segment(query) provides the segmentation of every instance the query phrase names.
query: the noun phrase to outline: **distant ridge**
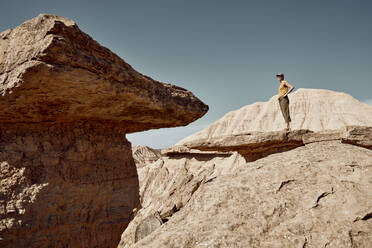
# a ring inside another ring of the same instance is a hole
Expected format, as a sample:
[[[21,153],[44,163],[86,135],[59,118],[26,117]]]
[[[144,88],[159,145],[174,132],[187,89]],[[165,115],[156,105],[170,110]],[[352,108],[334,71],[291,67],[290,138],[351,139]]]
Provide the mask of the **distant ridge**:
[[[160,150],[154,149],[147,146],[141,146],[140,145],[132,147],[132,152],[135,163],[137,167],[141,167],[145,165],[153,162],[160,158],[161,154]]]

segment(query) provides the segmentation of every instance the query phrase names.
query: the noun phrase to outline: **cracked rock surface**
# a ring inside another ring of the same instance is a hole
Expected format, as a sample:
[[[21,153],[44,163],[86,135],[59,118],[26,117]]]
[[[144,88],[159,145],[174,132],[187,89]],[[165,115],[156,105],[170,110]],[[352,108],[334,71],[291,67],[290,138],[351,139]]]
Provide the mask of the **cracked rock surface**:
[[[142,207],[123,234],[119,247],[177,247],[181,248],[202,247],[328,247],[340,248],[347,247],[369,247],[372,241],[372,150],[360,146],[360,143],[369,144],[371,138],[368,134],[369,127],[345,127],[336,136],[334,131],[319,133],[305,133],[301,136],[306,138],[306,144],[292,149],[271,154],[248,163],[237,153],[232,154],[224,153],[191,150],[185,147],[177,147],[169,150],[162,154],[168,155],[138,171],[147,176],[140,182]],[[137,240],[135,233],[139,226],[152,224],[146,218],[153,219],[158,213],[163,222],[152,230],[148,230]],[[344,143],[348,139],[356,144]]]
[[[143,231],[141,226],[151,226],[154,220],[153,216],[157,216],[161,219],[162,223],[166,223],[173,215],[182,209],[187,205],[191,198],[198,190],[201,185],[211,182],[219,175],[231,170],[235,167],[245,163],[244,158],[237,153],[229,154],[223,154],[219,153],[215,154],[196,151],[191,151],[188,155],[184,149],[179,156],[174,150],[171,155],[164,156],[155,162],[147,165],[138,169],[140,188],[141,208],[122,235],[121,241],[118,247],[130,247],[136,242],[150,234],[154,229],[147,229]]]

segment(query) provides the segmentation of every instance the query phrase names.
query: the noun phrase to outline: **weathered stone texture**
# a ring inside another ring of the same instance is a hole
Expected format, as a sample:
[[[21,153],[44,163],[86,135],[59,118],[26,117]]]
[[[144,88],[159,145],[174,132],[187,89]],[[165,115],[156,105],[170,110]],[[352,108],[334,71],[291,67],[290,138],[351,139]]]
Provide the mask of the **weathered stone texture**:
[[[254,161],[272,154],[287,151],[307,144],[316,142],[338,140],[344,143],[352,144],[370,149],[372,148],[372,127],[356,126],[346,126],[337,130],[326,130],[318,132],[314,132],[309,130],[280,131],[262,132],[250,132],[233,135],[229,135],[218,137],[214,137],[206,139],[199,139],[186,142],[181,145],[183,146],[176,146],[170,150],[195,149],[202,151],[210,151],[231,152],[235,151],[242,155],[248,161]]]
[[[303,135],[313,132],[309,130],[296,130],[291,132],[282,131],[262,132],[252,132],[235,135],[231,135],[205,139],[196,140],[183,143],[187,148],[196,149],[203,151],[210,151],[231,152],[235,151],[242,155],[248,161],[254,161],[274,153],[282,152],[290,150],[303,145]]]
[[[193,195],[202,184],[213,180],[219,175],[227,173],[245,162],[244,158],[235,152],[231,154],[191,151],[187,154],[186,150],[182,150],[182,152],[178,154],[174,151],[152,163],[138,169],[140,181],[140,187],[141,207],[123,234],[119,247],[130,247],[136,242],[147,236],[156,229],[154,223],[154,215],[159,217],[164,224],[176,213],[182,209],[187,205]],[[155,224],[160,224],[156,221]]]
[[[139,184],[145,183],[146,187],[142,186],[145,191],[141,193],[145,204],[123,234],[119,247],[149,248],[154,247],[190,248],[195,247],[227,247],[232,248],[249,247],[266,248],[297,247],[368,248],[372,242],[372,196],[371,192],[372,172],[372,151],[358,146],[343,143],[339,140],[313,142],[289,151],[276,153],[252,162],[244,163],[230,163],[214,160],[204,161],[206,168],[202,167],[199,171],[191,168],[198,168],[195,160],[185,156],[177,162],[178,167],[167,166],[168,170],[161,169],[168,163],[147,165],[150,178]],[[159,210],[161,216],[164,206],[169,206],[170,199],[182,199],[187,196],[187,201],[173,212],[162,225],[135,243],[133,230],[139,225],[146,223],[146,217]],[[224,171],[213,176],[207,176],[208,180],[201,180],[191,195],[186,190],[196,178],[214,174],[215,168],[223,167]],[[183,166],[195,173],[194,177],[188,177],[181,168]],[[167,188],[172,189],[171,185],[175,185],[173,192]],[[177,170],[176,174],[171,170]]]
[[[203,116],[208,111],[208,106],[203,103],[189,91],[177,86],[156,81],[136,71],[122,59],[81,31],[73,21],[64,18],[51,15],[40,15],[14,29],[6,31],[0,34],[0,96],[0,122],[71,122],[79,120],[117,121],[122,123],[128,133],[163,127],[183,126]]]
[[[265,247],[330,247],[345,248],[353,247],[368,248],[372,240],[372,183],[372,150],[366,149],[372,138],[371,127],[348,126],[339,130],[312,132],[308,130],[297,130],[290,132],[251,132],[246,134],[225,136],[191,142],[162,151],[163,157],[153,163],[142,167],[138,170],[140,181],[141,208],[123,233],[119,247],[173,247],[185,248],[200,247]],[[155,220],[156,215],[160,216],[161,222]],[[249,159],[247,162],[237,152]]]
[[[120,235],[132,218],[132,210],[139,205],[138,179],[130,145],[125,134],[154,128],[184,126],[204,115],[209,108],[190,92],[174,85],[159,82],[139,73],[123,60],[80,30],[73,21],[52,15],[41,15],[15,28],[0,33],[0,203],[0,247],[114,247],[119,243]]]
[[[0,243],[2,247],[114,247],[119,241],[120,235],[132,217],[132,209],[138,205],[138,179],[133,159],[131,153],[131,145],[126,139],[123,129],[95,123],[91,124],[71,125],[66,124],[46,126],[21,124],[4,126],[0,129],[1,192],[0,190]]]

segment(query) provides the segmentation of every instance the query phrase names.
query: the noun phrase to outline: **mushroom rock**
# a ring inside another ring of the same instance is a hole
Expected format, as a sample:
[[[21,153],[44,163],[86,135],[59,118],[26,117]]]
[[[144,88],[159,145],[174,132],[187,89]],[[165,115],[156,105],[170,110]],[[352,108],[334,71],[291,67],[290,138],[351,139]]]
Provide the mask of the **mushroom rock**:
[[[114,247],[119,243],[121,234],[132,218],[132,209],[139,205],[138,178],[130,144],[125,137],[127,133],[165,127],[183,126],[203,116],[209,108],[190,92],[174,85],[158,82],[136,71],[122,59],[81,31],[73,21],[65,18],[43,14],[22,24],[14,29],[6,30],[0,34],[0,122],[0,247]]]

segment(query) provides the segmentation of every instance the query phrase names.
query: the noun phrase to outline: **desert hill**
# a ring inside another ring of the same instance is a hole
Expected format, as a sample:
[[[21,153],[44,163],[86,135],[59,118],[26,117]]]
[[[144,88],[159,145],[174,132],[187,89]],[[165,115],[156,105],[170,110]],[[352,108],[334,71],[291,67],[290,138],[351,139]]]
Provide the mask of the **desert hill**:
[[[300,89],[289,95],[290,103],[290,110],[292,121],[291,126],[293,130],[306,129],[314,131],[335,130],[343,127],[349,125],[372,126],[372,106],[368,105],[357,100],[348,94],[329,90],[319,89]],[[213,138],[228,135],[234,135],[242,133],[256,131],[260,132],[277,131],[285,129],[285,124],[278,105],[277,96],[273,96],[268,102],[258,102],[243,107],[235,111],[230,112],[208,127],[178,142],[177,145],[181,145],[185,143],[201,139]]]

